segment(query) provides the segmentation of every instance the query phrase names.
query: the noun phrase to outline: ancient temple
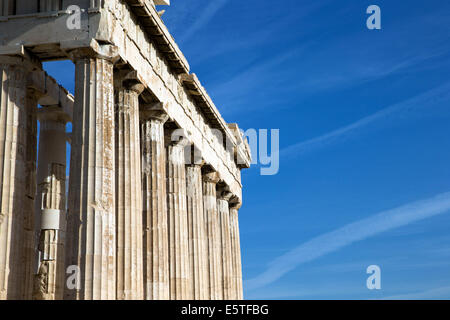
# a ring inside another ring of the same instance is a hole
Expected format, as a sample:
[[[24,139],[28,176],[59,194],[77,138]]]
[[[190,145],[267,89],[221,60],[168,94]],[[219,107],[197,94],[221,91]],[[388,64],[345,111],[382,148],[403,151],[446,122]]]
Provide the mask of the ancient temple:
[[[164,24],[157,6],[170,4],[167,0],[0,0],[0,299],[136,299],[159,300],[182,299],[243,299],[238,213],[242,199],[241,169],[249,167],[251,160],[249,147],[237,125],[226,123],[196,76],[190,72],[188,63]],[[75,91],[72,95],[43,70],[42,61],[70,59],[75,65]],[[70,171],[67,167],[66,151],[70,143]],[[67,123],[72,123],[72,132],[67,134]]]

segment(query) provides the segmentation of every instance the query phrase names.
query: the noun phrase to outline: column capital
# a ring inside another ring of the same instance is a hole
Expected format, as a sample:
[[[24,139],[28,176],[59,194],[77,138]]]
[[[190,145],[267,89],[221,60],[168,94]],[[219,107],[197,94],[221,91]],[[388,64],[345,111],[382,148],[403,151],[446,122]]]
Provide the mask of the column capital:
[[[206,165],[206,162],[202,159],[197,159],[199,160],[194,160],[194,162],[192,163],[186,164],[187,167],[197,167],[201,168]]]
[[[145,89],[145,85],[144,87],[143,82],[135,70],[129,71],[131,70],[122,70],[115,74],[115,78],[117,76],[117,81],[116,83],[116,79],[114,79],[116,84],[118,84],[119,88],[119,90],[121,86],[122,88],[136,92],[139,96]]]
[[[117,62],[120,58],[119,54],[118,47],[110,44],[99,44],[96,40],[92,40],[88,46],[78,47],[79,43],[65,44],[64,49],[68,51],[68,55],[71,60],[75,61],[80,59],[93,58],[105,59],[113,63]]]
[[[234,195],[233,195],[230,200],[229,203],[230,210],[231,209],[239,210],[241,207],[242,206],[242,202],[240,198]]]
[[[224,185],[219,185],[217,189],[217,196],[218,200],[224,200],[228,202],[232,197],[233,195],[228,186]]]
[[[138,94],[136,95],[140,95],[145,89],[144,85],[140,83],[136,82],[125,82],[124,80],[123,86],[124,88],[134,92]]]
[[[162,103],[161,102],[157,102],[157,103],[141,105],[140,108],[140,116],[142,120],[157,120],[161,122],[163,124],[169,120],[169,117]]]
[[[191,142],[189,138],[188,137],[187,131],[184,129],[176,128],[178,129],[173,129],[168,131],[168,135],[167,144],[172,146],[176,146],[185,147],[191,144]]]
[[[60,106],[56,105],[54,106],[46,106],[39,109],[38,109],[37,113],[37,117],[40,122],[49,121],[62,123],[64,125],[69,122],[71,121],[71,119],[69,115],[62,110]]]
[[[191,152],[189,160],[187,164],[185,165],[193,167],[199,167],[201,168],[206,165],[206,162],[203,157],[201,150],[193,144],[192,145]]]
[[[213,171],[211,172],[203,173],[203,180],[204,182],[208,182],[216,184],[220,181],[220,176],[218,172]]]
[[[13,56],[7,55],[0,55],[0,64],[9,65],[15,65],[20,66],[30,71],[38,69],[42,69],[42,63],[34,57],[30,55],[25,51],[24,50],[23,54],[17,56],[17,55]]]

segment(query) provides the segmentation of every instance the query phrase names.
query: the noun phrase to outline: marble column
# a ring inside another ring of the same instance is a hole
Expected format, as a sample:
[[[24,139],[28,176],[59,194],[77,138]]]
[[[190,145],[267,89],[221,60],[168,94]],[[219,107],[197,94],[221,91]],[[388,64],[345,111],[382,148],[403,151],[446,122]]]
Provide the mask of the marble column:
[[[209,172],[203,175],[203,193],[204,217],[207,227],[208,249],[209,273],[209,289],[210,295],[209,299],[214,300],[223,300],[223,289],[221,255],[222,255],[221,244],[221,234],[217,209],[216,186],[219,180],[219,174],[216,172]]]
[[[35,209],[36,187],[36,172],[37,150],[37,102],[40,95],[36,90],[29,87],[27,91],[26,102],[27,117],[26,122],[26,151],[25,186],[23,222],[23,237],[21,243],[23,247],[22,261],[22,265],[24,269],[24,280],[22,289],[22,298],[28,300],[32,298],[34,273],[33,269],[35,254]]]
[[[27,297],[31,290],[32,276],[31,268],[33,259],[29,257],[34,247],[33,243],[34,215],[35,167],[32,159],[36,154],[36,125],[31,122],[36,120],[36,96],[31,92],[27,92],[27,80],[30,69],[28,61],[18,58],[0,57],[0,299],[22,299]]]
[[[238,216],[238,211],[241,206],[241,201],[233,201],[236,199],[232,199],[229,205],[230,215],[231,237],[232,268],[233,276],[232,289],[235,293],[235,299],[239,300],[243,300],[242,272],[241,258],[240,239],[239,227]]]
[[[57,107],[46,107],[39,110],[38,117],[40,124],[39,152],[37,182],[38,180],[37,200],[35,205],[37,216],[35,228],[38,232],[38,250],[37,254],[38,262],[38,269],[35,275],[33,291],[33,299],[40,300],[58,300],[63,298],[65,272],[64,267],[65,229],[66,195],[66,145],[67,137],[65,127],[66,123],[69,119],[62,113],[58,112]]]
[[[160,105],[157,104],[149,106],[142,106],[140,113],[142,161],[143,231],[143,253],[144,285],[145,299],[150,300],[170,300],[169,279],[168,226],[167,210],[166,187],[166,158],[164,142],[164,123],[168,120],[168,116],[163,111],[159,109]]]
[[[142,215],[141,172],[139,120],[139,96],[144,89],[143,85],[134,80],[123,81],[122,87],[117,90],[116,97],[116,192],[117,217],[116,219],[117,233],[117,299],[130,300],[143,300],[143,262]]]
[[[75,100],[74,109],[69,189],[68,246],[66,265],[73,271],[70,285],[66,286],[65,299],[102,300],[116,299],[116,246],[115,183],[115,137],[113,74],[113,64],[109,58],[90,55],[81,50],[72,53],[72,57],[75,62]]]
[[[59,0],[41,0],[40,3],[39,13],[40,12],[48,12],[61,10],[60,3],[61,5],[61,1]]]
[[[187,205],[185,159],[185,148],[189,143],[187,139],[182,138],[180,141],[170,142],[167,148],[167,207],[169,227],[169,259],[170,281],[170,300],[192,300],[192,288],[189,258],[188,226]]]
[[[188,222],[189,243],[190,265],[192,284],[192,299],[199,300],[206,300],[210,299],[209,284],[208,242],[207,235],[207,230],[204,215],[201,164],[189,164],[186,168],[187,202]]]
[[[235,292],[233,292],[232,287],[233,276],[232,265],[231,237],[230,222],[229,201],[232,195],[232,193],[225,187],[221,187],[217,192],[217,205],[218,215],[220,223],[221,235],[221,258],[223,285],[223,296],[224,300],[236,300]]]
[[[13,15],[14,13],[15,1],[13,0],[0,0],[0,16],[4,16]]]

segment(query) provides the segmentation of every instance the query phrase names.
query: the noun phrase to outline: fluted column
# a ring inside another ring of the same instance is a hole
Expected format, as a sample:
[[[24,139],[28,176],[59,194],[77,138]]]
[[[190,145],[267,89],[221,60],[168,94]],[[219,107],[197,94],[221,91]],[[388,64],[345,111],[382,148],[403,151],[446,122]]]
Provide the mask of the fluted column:
[[[145,299],[150,300],[170,300],[169,279],[168,230],[166,188],[166,159],[164,141],[164,123],[168,120],[168,116],[162,111],[158,109],[158,105],[154,105],[141,108],[141,127],[142,161],[143,229],[143,245],[144,283]]]
[[[185,148],[190,142],[186,139],[182,138],[180,141],[172,142],[167,146],[167,203],[169,227],[169,257],[170,279],[170,296],[171,300],[188,300],[192,299],[192,283],[189,260],[189,247],[188,228],[186,182],[185,157]]]
[[[186,168],[187,202],[188,221],[189,243],[190,265],[192,284],[192,299],[199,300],[205,300],[210,299],[209,284],[208,242],[207,235],[207,229],[204,215],[201,164],[189,164]]]
[[[21,243],[23,247],[23,253],[21,262],[24,269],[24,277],[21,297],[28,300],[32,298],[34,270],[33,270],[35,254],[35,208],[36,186],[36,172],[37,150],[37,102],[40,94],[33,89],[28,88],[26,98],[26,108],[27,112],[26,127],[26,152],[25,185],[23,227],[23,237]]]
[[[219,180],[219,174],[216,172],[210,172],[203,175],[203,191],[204,217],[207,228],[208,248],[209,274],[210,300],[223,300],[223,295],[222,267],[221,258],[221,234],[218,214],[217,209],[216,186]]]
[[[143,261],[142,216],[141,171],[139,121],[139,95],[145,87],[133,80],[123,81],[123,87],[118,89],[116,96],[116,194],[117,216],[116,222],[117,228],[117,299],[134,300],[143,300]]]
[[[242,273],[241,255],[240,242],[240,237],[238,215],[238,211],[241,206],[241,202],[236,200],[235,202],[233,198],[230,204],[230,215],[231,237],[232,268],[233,274],[232,290],[235,292],[235,299],[240,300],[244,299],[243,298]]]
[[[62,2],[59,0],[41,0],[40,2],[40,6],[39,11],[42,12],[56,11],[61,10],[60,3]]]
[[[30,69],[29,63],[23,59],[0,57],[0,299],[22,299],[31,294],[32,274],[31,268],[33,259],[30,255],[33,251],[34,245],[33,241],[34,217],[35,169],[33,158],[36,154],[36,124],[32,123],[36,120],[36,97],[33,92],[27,92],[27,80]],[[26,261],[29,257],[30,261]]]
[[[14,13],[15,1],[13,0],[0,0],[0,16],[4,16],[13,15]]]
[[[78,266],[79,288],[66,288],[65,297],[69,299],[100,299],[107,300],[116,298],[116,263],[115,184],[114,94],[113,89],[113,63],[106,57],[88,56],[82,51],[73,53],[73,59],[75,63],[75,96],[70,174],[68,235],[71,239],[66,262],[67,266]]]
[[[44,300],[62,299],[64,288],[64,278],[65,274],[64,265],[66,194],[66,134],[65,125],[68,120],[64,115],[59,113],[52,107],[46,107],[39,110],[38,116],[40,124],[39,155],[37,182],[38,180],[37,200],[35,206],[37,214],[36,228],[38,235],[38,269],[35,275],[33,291],[33,299]]]
[[[229,201],[232,195],[226,187],[221,187],[217,192],[217,206],[218,214],[220,222],[221,236],[221,258],[223,286],[223,298],[226,300],[235,300],[236,298],[235,294],[232,289],[233,274],[232,265],[231,237],[230,222]]]

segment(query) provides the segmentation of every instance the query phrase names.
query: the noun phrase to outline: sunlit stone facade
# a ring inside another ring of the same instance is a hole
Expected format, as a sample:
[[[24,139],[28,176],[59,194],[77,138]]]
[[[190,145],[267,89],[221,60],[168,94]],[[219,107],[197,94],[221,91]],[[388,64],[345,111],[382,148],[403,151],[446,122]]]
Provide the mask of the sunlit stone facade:
[[[236,124],[227,124],[194,74],[190,74],[188,63],[166,28],[154,5],[169,5],[169,0],[102,0],[41,1],[0,0],[0,299],[108,299],[112,300],[225,299],[243,299],[238,212],[242,202],[241,169],[249,167],[251,160],[249,148]],[[75,91],[73,96],[43,71],[42,61],[69,59],[75,64]],[[70,170],[66,169],[66,147],[71,143]],[[74,4],[82,10],[71,12],[65,10]],[[72,133],[66,133],[67,123],[72,123]]]

